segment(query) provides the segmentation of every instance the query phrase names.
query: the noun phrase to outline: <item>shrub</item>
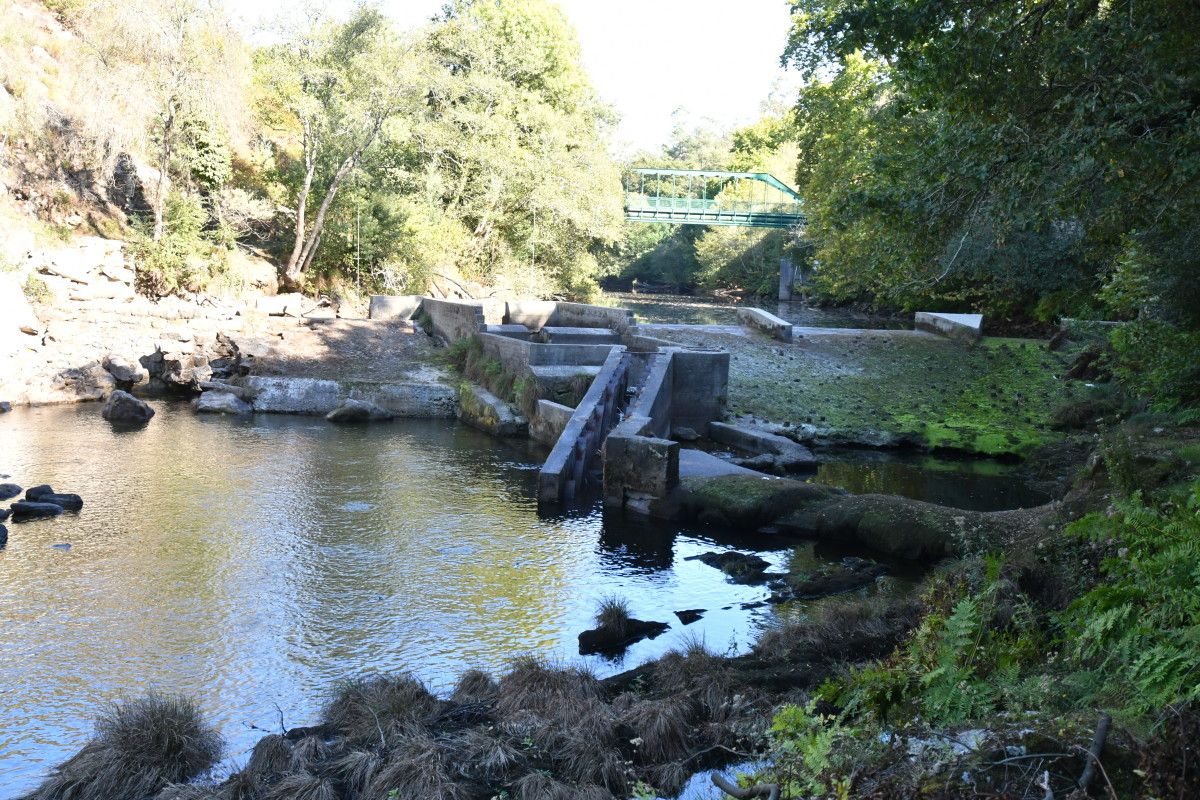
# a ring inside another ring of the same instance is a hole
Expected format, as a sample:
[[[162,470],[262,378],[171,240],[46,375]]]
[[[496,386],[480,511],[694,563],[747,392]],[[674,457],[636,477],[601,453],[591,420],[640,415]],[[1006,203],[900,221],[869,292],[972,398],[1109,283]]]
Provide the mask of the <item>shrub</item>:
[[[1115,378],[1131,393],[1149,401],[1154,410],[1167,411],[1200,401],[1200,361],[1195,356],[1200,350],[1200,332],[1183,329],[1164,322],[1143,319],[1117,328],[1111,335],[1113,354],[1110,366]]]
[[[31,274],[27,278],[23,284],[22,289],[25,296],[30,302],[42,304],[53,302],[53,294],[46,282],[40,278]]]
[[[143,800],[171,784],[190,780],[217,762],[222,750],[222,741],[217,733],[203,718],[196,704],[184,697],[153,694],[117,705],[97,721],[95,735],[80,752],[56,769],[49,779],[28,796],[28,800]]]

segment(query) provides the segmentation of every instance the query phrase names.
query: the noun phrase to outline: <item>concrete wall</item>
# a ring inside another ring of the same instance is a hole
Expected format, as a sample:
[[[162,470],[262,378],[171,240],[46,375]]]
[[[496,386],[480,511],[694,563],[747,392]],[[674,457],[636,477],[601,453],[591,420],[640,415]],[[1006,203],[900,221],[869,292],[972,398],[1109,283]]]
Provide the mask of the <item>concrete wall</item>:
[[[422,309],[431,317],[434,334],[448,341],[453,341],[474,335],[482,331],[486,324],[483,304],[476,302],[470,302],[443,300],[424,298],[422,302]]]
[[[671,404],[672,427],[688,426],[701,434],[705,431],[709,422],[723,418],[727,402],[728,389],[729,352],[677,350],[672,353],[672,393]]]
[[[341,382],[332,380],[259,376],[249,376],[244,383],[246,387],[254,396],[253,405],[256,412],[324,415],[340,406],[348,399],[357,399],[373,403],[401,417],[424,418],[446,418],[454,416],[457,405],[457,393],[453,387],[440,384],[406,383]]]
[[[538,403],[535,415],[530,421],[529,435],[536,441],[552,447],[558,440],[574,412],[572,408],[549,400],[541,399]]]
[[[945,336],[958,341],[969,342],[977,341],[981,337],[982,315],[976,314],[960,314],[936,312],[917,312],[914,317],[914,327],[919,330],[923,330]]]
[[[748,307],[737,308],[737,317],[740,324],[759,330],[778,340],[788,342],[792,341],[793,335],[792,324],[760,308]]]
[[[665,499],[679,483],[679,443],[664,438],[642,435],[649,425],[649,419],[639,416],[628,416],[606,438],[603,448],[604,480],[604,502],[607,507],[621,509],[628,507],[645,513],[652,502]]]
[[[550,324],[558,304],[553,301],[530,300],[508,301],[505,322],[524,325],[532,330],[539,330],[543,327]]]
[[[626,309],[614,308],[576,303],[561,302],[556,304],[556,313],[549,324],[566,327],[598,327],[609,328],[619,333],[624,333],[636,324],[633,312]]]
[[[507,370],[516,372],[535,366],[570,366],[583,365],[596,366],[604,364],[610,352],[620,345],[549,345],[524,341],[510,337],[480,332],[478,337],[486,354],[502,362]]]
[[[374,295],[370,297],[369,319],[393,319],[408,320],[417,314],[421,307],[424,298],[418,295],[391,296],[379,295]]]
[[[672,352],[649,355],[642,388],[630,407],[629,413],[647,419],[645,430],[654,436],[666,438],[670,436],[672,404],[673,363]]]

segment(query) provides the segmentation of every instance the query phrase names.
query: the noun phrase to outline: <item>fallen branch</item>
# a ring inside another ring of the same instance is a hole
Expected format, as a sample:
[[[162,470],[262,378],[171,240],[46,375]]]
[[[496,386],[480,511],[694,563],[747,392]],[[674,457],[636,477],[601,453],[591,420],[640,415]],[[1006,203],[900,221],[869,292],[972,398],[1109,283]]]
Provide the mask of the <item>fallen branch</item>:
[[[1084,769],[1077,782],[1078,788],[1086,792],[1095,775],[1096,768],[1100,763],[1100,755],[1103,749],[1112,721],[1111,716],[1106,712],[1100,716],[1092,743],[1087,753],[1089,757]]]
[[[713,784],[726,794],[739,800],[746,800],[750,798],[766,798],[766,800],[779,800],[780,789],[778,784],[760,784],[744,789],[737,786],[719,774],[714,773],[711,777]]]

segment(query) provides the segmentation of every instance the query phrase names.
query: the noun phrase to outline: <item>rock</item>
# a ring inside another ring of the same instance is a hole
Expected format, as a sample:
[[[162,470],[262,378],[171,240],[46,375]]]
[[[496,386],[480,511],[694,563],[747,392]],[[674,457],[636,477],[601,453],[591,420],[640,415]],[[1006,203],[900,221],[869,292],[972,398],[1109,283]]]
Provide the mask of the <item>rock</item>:
[[[109,397],[102,410],[102,417],[112,423],[117,424],[144,425],[154,416],[155,412],[147,403],[121,390],[116,390]]]
[[[856,590],[872,583],[887,572],[886,568],[875,562],[855,557],[847,557],[842,559],[841,563],[824,567],[815,573],[799,573],[790,575],[775,584],[775,594],[771,597],[772,602],[812,599]]]
[[[0,486],[0,501],[9,499],[18,496],[22,493],[23,489],[21,486],[10,483],[2,483]]]
[[[0,509],[0,522],[5,520],[12,514],[11,509],[7,508],[2,508],[4,509]]]
[[[200,350],[189,352],[182,352],[173,348],[162,348],[165,342],[161,342],[160,347],[163,357],[161,373],[158,377],[172,390],[192,392],[198,388],[200,382],[209,380],[212,376],[212,370],[208,363],[208,357]]]
[[[685,560],[698,560],[725,573],[732,582],[748,584],[760,583],[777,576],[765,572],[771,564],[759,556],[735,551],[721,553],[711,552],[689,557]]]
[[[683,625],[688,625],[701,619],[706,609],[689,609],[674,612]]]
[[[327,420],[334,423],[361,423],[373,421],[380,421],[392,419],[393,415],[388,411],[372,403],[351,398],[343,402],[341,406],[333,410],[326,415]]]
[[[1069,333],[1067,327],[1060,327],[1051,337],[1048,342],[1047,347],[1050,351],[1056,351],[1060,350],[1065,346],[1069,339]]]
[[[605,655],[616,655],[622,652],[632,644],[643,639],[657,637],[671,627],[666,623],[651,621],[645,621],[629,618],[619,625],[602,626],[598,628],[582,632],[578,638],[580,655],[600,654]]]
[[[117,382],[127,388],[143,384],[149,381],[150,375],[148,370],[137,360],[129,359],[119,355],[109,354],[104,358],[102,365],[113,377]]]
[[[12,407],[11,403],[7,401],[0,401],[0,413],[6,413],[11,411]]]
[[[6,545],[8,538],[8,532],[7,527],[0,523],[0,548],[2,548]],[[1,516],[0,519],[4,519]]]
[[[232,393],[224,391],[206,391],[193,401],[192,406],[197,413],[213,413],[239,415],[251,414],[253,410],[249,404]]]
[[[693,428],[685,426],[679,426],[672,429],[672,438],[678,441],[687,442],[698,441],[701,437]]]
[[[463,422],[493,435],[502,437],[525,436],[528,432],[528,423],[525,417],[515,412],[510,405],[482,387],[471,384],[465,384],[460,388],[458,416]]]
[[[13,521],[17,522],[60,515],[64,511],[63,507],[53,503],[47,503],[23,501],[19,501],[12,504],[11,508]]]
[[[130,285],[134,284],[135,276],[134,272],[123,265],[109,262],[101,266],[101,271],[108,279]]]
[[[26,490],[26,499],[31,502],[40,503],[52,503],[59,506],[68,511],[80,511],[83,506],[83,499],[78,494],[57,493],[48,485],[39,485]]]
[[[90,280],[89,270],[70,256],[66,255],[69,251],[54,251],[55,260],[42,264],[38,269],[39,273],[57,276],[78,284],[88,284]]]

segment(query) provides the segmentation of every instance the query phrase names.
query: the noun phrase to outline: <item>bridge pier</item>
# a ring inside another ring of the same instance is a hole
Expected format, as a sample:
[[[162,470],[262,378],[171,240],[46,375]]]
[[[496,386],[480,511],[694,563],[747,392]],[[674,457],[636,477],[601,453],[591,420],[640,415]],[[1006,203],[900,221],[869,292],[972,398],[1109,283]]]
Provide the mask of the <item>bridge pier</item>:
[[[783,256],[780,261],[778,299],[781,301],[789,301],[793,299],[793,289],[795,278],[795,266],[790,257]]]

